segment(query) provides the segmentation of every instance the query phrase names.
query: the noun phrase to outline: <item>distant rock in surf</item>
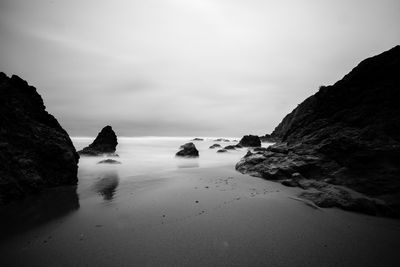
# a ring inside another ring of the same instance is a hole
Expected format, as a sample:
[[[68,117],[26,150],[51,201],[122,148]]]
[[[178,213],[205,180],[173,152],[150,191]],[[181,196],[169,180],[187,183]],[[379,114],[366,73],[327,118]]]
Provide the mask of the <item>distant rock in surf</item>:
[[[100,132],[97,136],[93,143],[78,152],[80,155],[91,156],[97,156],[105,154],[107,154],[111,156],[116,156],[115,151],[116,151],[116,147],[118,143],[117,141],[117,137],[111,126],[105,126]]]
[[[121,162],[113,159],[104,159],[106,160],[102,160],[97,163],[98,164],[121,164]]]
[[[219,144],[214,144],[209,147],[211,149],[217,148],[222,146]]]
[[[244,135],[238,144],[244,147],[259,147],[261,146],[261,142],[259,137],[255,135]]]
[[[199,155],[199,153],[197,149],[193,143],[192,142],[184,144],[180,148],[182,149],[176,153],[176,156],[185,157],[198,157]]]
[[[225,146],[224,149],[227,150],[234,150],[237,148],[233,145],[227,145],[229,146]]]
[[[22,197],[29,193],[39,191],[44,188],[65,185],[75,185],[77,181],[77,174],[79,157],[67,133],[53,116],[47,112],[42,99],[35,88],[17,76],[7,77],[4,73],[0,73],[0,204]]]
[[[204,139],[202,138],[196,138],[192,139],[192,141],[204,141]]]
[[[224,153],[228,151],[225,149],[220,149],[216,151],[218,152],[216,153]]]

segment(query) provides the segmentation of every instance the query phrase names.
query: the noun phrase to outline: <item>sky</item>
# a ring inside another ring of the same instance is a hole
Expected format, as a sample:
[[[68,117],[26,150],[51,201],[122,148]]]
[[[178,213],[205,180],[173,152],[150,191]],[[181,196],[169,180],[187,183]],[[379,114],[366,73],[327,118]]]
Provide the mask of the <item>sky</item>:
[[[49,112],[54,115],[71,136],[95,136],[104,125],[112,125],[118,136],[237,136],[270,133],[287,114],[306,98],[316,92],[319,86],[332,84],[341,78],[365,58],[378,54],[400,43],[400,0],[282,0],[278,1],[258,0],[92,0],[88,1],[78,0],[59,1],[55,0],[0,0],[0,70],[10,76],[16,74],[38,89]]]

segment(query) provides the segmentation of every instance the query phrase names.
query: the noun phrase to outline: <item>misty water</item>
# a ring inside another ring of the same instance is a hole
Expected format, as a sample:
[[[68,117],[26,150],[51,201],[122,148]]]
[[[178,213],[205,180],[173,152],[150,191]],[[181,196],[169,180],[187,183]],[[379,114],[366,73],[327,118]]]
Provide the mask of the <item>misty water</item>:
[[[81,157],[79,163],[78,186],[56,188],[8,205],[1,210],[0,266],[89,266],[175,265],[298,266],[389,266],[397,261],[398,249],[400,245],[400,224],[398,220],[374,217],[335,209],[316,209],[292,198],[302,189],[285,187],[277,183],[238,173],[234,168],[237,161],[247,152],[247,148],[221,153],[207,147],[215,143],[212,138],[194,142],[200,153],[200,158],[178,158],[174,156],[180,146],[192,139],[185,137],[155,137],[118,138],[117,157],[121,164],[97,164],[104,157]],[[74,145],[78,150],[92,142],[93,138],[73,138]],[[224,147],[237,142],[218,142]]]

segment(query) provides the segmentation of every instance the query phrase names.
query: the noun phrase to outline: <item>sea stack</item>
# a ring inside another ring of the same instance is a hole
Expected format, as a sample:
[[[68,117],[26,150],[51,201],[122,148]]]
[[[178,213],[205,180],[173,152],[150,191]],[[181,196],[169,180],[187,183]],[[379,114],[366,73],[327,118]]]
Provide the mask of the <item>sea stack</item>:
[[[266,151],[261,151],[245,156],[235,167],[241,172],[273,180],[290,180],[283,183],[300,186],[311,191],[302,192],[301,197],[306,198],[323,207],[338,207],[373,214],[393,216],[400,216],[400,72],[400,46],[396,46],[388,51],[363,61],[341,80],[330,86],[321,86],[317,93],[308,98],[283,119],[270,136],[280,140]]]
[[[261,142],[259,137],[255,135],[246,135],[244,136],[243,136],[239,143],[242,147],[259,147],[261,146]]]
[[[184,144],[180,148],[182,149],[176,153],[176,156],[185,157],[198,157],[199,155],[199,153],[197,149],[193,143],[192,142]]]
[[[113,155],[115,153],[117,144],[118,144],[117,139],[117,137],[111,126],[108,125],[103,128],[98,134],[96,138],[93,142],[93,143],[78,152],[80,155],[91,156],[97,156],[105,154],[109,155]]]
[[[77,174],[79,157],[67,133],[53,116],[48,113],[41,97],[37,92],[35,87],[31,86],[25,81],[14,75],[10,78],[0,72],[0,204],[22,197],[29,193],[39,191],[44,188],[65,185],[73,185],[77,183]]]

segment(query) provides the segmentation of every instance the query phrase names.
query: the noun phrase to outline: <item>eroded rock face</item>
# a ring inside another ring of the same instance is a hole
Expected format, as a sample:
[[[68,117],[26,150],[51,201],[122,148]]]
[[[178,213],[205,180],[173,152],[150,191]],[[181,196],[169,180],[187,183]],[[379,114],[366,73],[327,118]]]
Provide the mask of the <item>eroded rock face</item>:
[[[182,149],[176,153],[176,156],[185,157],[198,157],[199,155],[199,153],[197,149],[193,143],[192,142],[184,144],[180,148]]]
[[[261,142],[259,137],[254,135],[246,135],[244,136],[243,136],[239,143],[242,147],[259,147],[261,146]]]
[[[377,56],[367,59],[362,62],[341,80],[331,86],[321,87],[317,93],[307,99],[283,119],[270,136],[280,141],[265,150],[246,155],[236,166],[239,171],[268,179],[284,181],[288,185],[296,185],[296,181],[292,174],[297,173],[307,180],[323,181],[330,185],[334,184],[346,187],[368,197],[381,200],[379,211],[382,205],[387,207],[385,215],[399,216],[400,212],[400,77],[400,45]],[[339,207],[366,212],[365,206],[371,206],[367,200],[364,204],[352,204],[350,208],[343,202],[352,202],[336,189],[335,198],[345,201],[331,201],[324,190],[316,188],[317,193],[304,194],[303,197],[310,199],[318,205]],[[327,205],[327,201],[333,205]]]
[[[39,191],[44,188],[65,185],[72,185],[77,183],[77,173],[79,157],[67,133],[60,125],[55,118],[46,111],[42,98],[33,86],[29,86],[27,82],[14,75],[10,78],[0,72],[0,204],[22,197],[29,193]]]
[[[80,155],[91,156],[97,156],[105,154],[113,155],[115,153],[117,144],[118,144],[117,139],[117,137],[111,126],[105,126],[99,133],[93,143],[78,152]]]

